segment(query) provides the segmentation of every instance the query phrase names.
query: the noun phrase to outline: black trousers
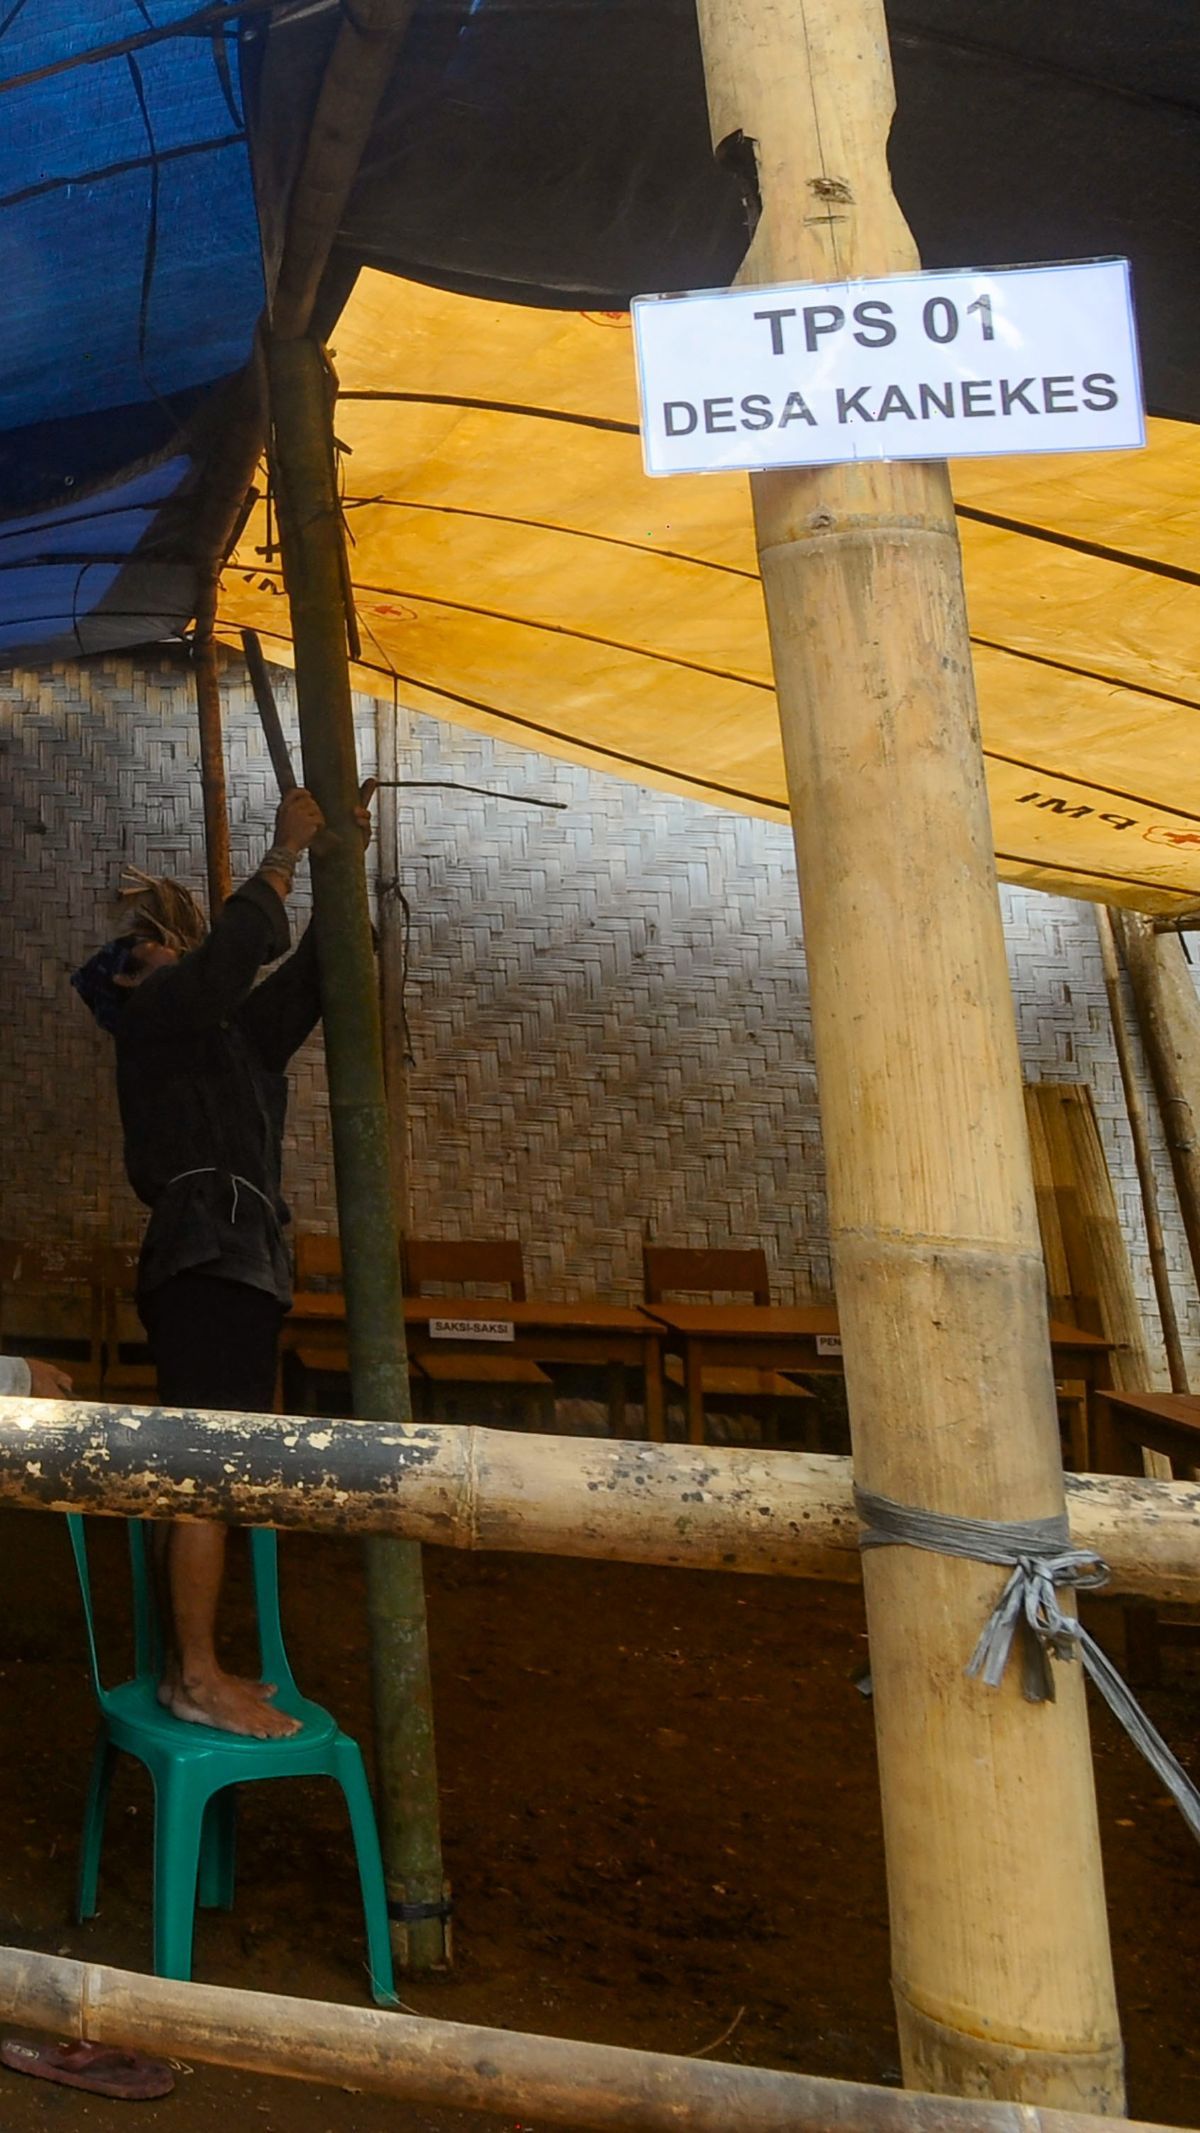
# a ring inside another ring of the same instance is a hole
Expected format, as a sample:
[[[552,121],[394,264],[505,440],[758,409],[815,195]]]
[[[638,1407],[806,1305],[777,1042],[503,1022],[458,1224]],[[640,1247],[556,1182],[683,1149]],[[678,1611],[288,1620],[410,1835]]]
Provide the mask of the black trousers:
[[[201,1273],[184,1272],[159,1285],[138,1303],[157,1373],[159,1403],[165,1406],[269,1413],[274,1407],[278,1343],[284,1308],[275,1296],[243,1283]]]

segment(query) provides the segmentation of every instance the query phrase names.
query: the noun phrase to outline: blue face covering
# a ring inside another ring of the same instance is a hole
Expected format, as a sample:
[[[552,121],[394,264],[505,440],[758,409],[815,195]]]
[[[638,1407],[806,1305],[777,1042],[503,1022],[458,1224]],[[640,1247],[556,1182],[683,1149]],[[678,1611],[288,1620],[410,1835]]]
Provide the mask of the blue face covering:
[[[110,1034],[115,1031],[119,1012],[127,995],[115,982],[116,978],[126,972],[132,963],[135,943],[127,938],[112,940],[99,950],[71,976],[70,983],[79,994],[101,1028]]]

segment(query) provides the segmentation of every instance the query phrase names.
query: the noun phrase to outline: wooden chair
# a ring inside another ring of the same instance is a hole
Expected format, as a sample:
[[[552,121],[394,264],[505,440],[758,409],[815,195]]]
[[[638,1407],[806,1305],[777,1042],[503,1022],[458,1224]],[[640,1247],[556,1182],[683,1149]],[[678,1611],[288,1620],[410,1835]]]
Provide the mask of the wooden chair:
[[[763,1248],[682,1248],[647,1245],[643,1248],[644,1299],[648,1304],[693,1296],[712,1301],[720,1297],[739,1298],[749,1295],[754,1304],[768,1306],[772,1301],[766,1256]],[[816,1435],[815,1405],[809,1392],[781,1372],[749,1365],[733,1367],[705,1366],[702,1381],[704,1397],[733,1403],[758,1415],[776,1442],[784,1415],[793,1421],[803,1414],[805,1442],[811,1450],[819,1447],[808,1440]],[[686,1377],[682,1358],[668,1354],[663,1369],[668,1384],[682,1389]]]
[[[313,1233],[296,1233],[294,1240],[295,1285],[298,1290],[312,1291],[325,1287],[341,1289],[343,1275],[340,1242],[339,1237]]]
[[[30,1355],[58,1363],[71,1376],[75,1393],[84,1399],[101,1397],[104,1359],[103,1289],[100,1256],[93,1245],[80,1243],[24,1243],[0,1241],[0,1351]]]
[[[289,1340],[285,1321],[276,1404],[283,1411],[290,1409],[293,1391],[299,1406],[303,1407],[311,1380],[322,1373],[345,1378],[350,1374],[350,1357],[343,1333],[322,1342],[313,1338],[310,1330],[303,1340]],[[343,1270],[340,1240],[336,1235],[299,1232],[294,1235],[293,1248],[296,1293],[338,1293],[343,1287]],[[289,1380],[298,1371],[300,1382],[284,1396],[285,1374]],[[420,1369],[409,1359],[410,1382],[420,1377]]]
[[[407,1239],[404,1244],[405,1294],[422,1295],[439,1288],[498,1291],[514,1303],[527,1300],[521,1245],[517,1240]],[[423,1347],[420,1359],[422,1374],[433,1386],[510,1394],[521,1398],[535,1425],[554,1428],[554,1382],[535,1360],[498,1353],[431,1352]]]
[[[500,1291],[511,1300],[525,1302],[527,1295],[521,1243],[512,1239],[484,1240],[421,1240],[409,1238],[403,1246],[405,1294],[422,1295],[439,1286],[477,1291],[490,1288]]]

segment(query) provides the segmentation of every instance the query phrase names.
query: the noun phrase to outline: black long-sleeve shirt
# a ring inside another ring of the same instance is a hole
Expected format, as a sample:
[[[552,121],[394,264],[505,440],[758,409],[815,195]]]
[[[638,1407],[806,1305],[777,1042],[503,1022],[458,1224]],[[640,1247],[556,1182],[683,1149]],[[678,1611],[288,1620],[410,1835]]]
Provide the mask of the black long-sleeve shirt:
[[[244,1283],[291,1302],[290,1266],[282,1231],[290,1216],[280,1189],[287,1063],[320,1019],[316,948],[310,927],[293,956],[255,987],[259,968],[285,954],[291,941],[282,901],[265,882],[252,878],[227,901],[204,944],[175,964],[157,970],[132,991],[120,1012],[116,1032],[117,1077],[127,1173],[137,1195],[152,1210],[139,1262],[138,1293],[145,1296],[178,1272],[199,1271]]]

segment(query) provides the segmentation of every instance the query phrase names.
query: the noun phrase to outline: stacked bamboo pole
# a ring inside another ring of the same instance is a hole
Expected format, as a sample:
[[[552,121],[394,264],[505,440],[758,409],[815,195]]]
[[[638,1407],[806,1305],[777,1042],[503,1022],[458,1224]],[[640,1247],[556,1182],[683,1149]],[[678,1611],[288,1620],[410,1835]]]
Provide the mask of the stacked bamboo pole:
[[[1120,909],[1112,915],[1137,1007],[1139,1026],[1157,1095],[1195,1278],[1200,1285],[1200,1001],[1181,937],[1157,931],[1151,921]]]
[[[1090,1090],[1079,1083],[1036,1083],[1025,1091],[1034,1165],[1039,1187],[1039,1215],[1050,1271],[1052,1310],[1112,1343],[1108,1363],[1111,1384],[1128,1391],[1149,1390],[1153,1380],[1144,1318],[1137,1294]]]
[[[1105,906],[1096,906],[1095,917],[1112,1028],[1133,1144],[1153,1281],[1172,1391],[1188,1392],[1189,1383],[1171,1285],[1160,1212],[1147,1113],[1133,1055],[1133,1045],[1121,987],[1121,975],[1111,914]]]
[[[1061,1514],[1064,1498],[1042,1268],[976,713],[957,537],[945,468],[894,464],[755,476],[752,486],[800,873],[839,1305],[858,1481],[866,1490],[934,1511],[1007,1521]],[[1026,1705],[1014,1679],[992,1692],[962,1675],[962,1642],[995,1602],[1003,1575],[974,1564],[894,1547],[872,1552],[865,1569],[890,1897],[894,1992],[908,2085],[1101,2111],[1121,2109],[1123,2082],[1082,1680],[1060,1668],[1057,1703]],[[893,99],[883,0],[698,0],[714,142],[755,159],[757,227],[742,279],[771,284],[911,270],[918,258],[891,191],[886,152]]]

